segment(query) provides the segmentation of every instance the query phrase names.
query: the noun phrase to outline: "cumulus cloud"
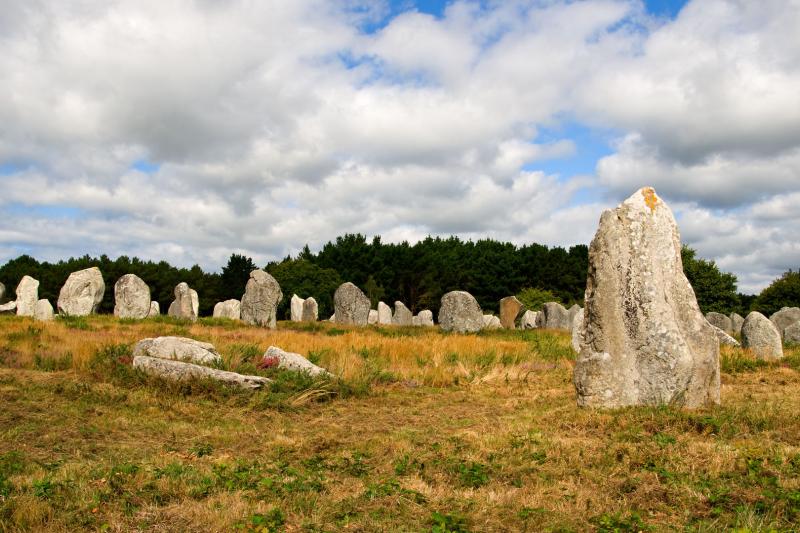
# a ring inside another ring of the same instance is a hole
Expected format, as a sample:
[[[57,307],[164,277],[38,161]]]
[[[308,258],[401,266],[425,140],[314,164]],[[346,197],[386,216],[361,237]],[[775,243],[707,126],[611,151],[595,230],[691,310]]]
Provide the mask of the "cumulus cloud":
[[[38,0],[29,2],[0,2],[0,121],[0,205],[14,216],[0,218],[0,261],[26,251],[47,259],[86,253],[130,254],[217,269],[231,251],[246,253],[263,262],[354,230],[394,241],[443,234],[567,245],[590,241],[600,212],[647,183],[676,205],[686,240],[741,276],[744,288],[754,291],[796,260],[799,238],[787,231],[798,219],[792,205],[800,191],[800,7],[793,2],[691,1],[674,20],[652,19],[638,0],[450,2],[439,18],[410,8],[388,19],[386,2],[305,0],[274,2],[171,0],[61,2]],[[580,141],[551,133],[572,122],[607,132],[612,153],[598,162],[595,177],[554,171],[560,159],[584,157]]]

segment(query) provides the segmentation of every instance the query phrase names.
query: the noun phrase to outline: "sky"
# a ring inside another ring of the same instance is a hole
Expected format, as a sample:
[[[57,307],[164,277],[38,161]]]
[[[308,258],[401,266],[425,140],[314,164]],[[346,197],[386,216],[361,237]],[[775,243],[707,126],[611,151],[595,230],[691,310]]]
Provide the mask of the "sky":
[[[742,292],[757,292],[786,270],[800,268],[800,0],[582,0],[397,0],[224,0],[0,0],[0,263],[25,253],[46,261],[87,254],[127,255],[218,271],[232,252],[249,255],[262,264],[354,231],[396,242],[436,235],[565,246],[591,242],[601,214],[643,186],[652,185],[674,210],[683,241],[737,276]]]

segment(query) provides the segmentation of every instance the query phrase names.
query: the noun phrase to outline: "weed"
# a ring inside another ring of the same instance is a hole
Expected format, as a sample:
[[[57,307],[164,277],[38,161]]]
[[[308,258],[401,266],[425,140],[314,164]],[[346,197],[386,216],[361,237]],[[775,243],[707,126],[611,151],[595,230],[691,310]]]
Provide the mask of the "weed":
[[[194,445],[189,449],[189,453],[197,457],[202,457],[211,455],[213,452],[213,446],[209,443],[205,442],[203,443],[198,443]]]
[[[651,528],[645,524],[637,513],[634,512],[627,515],[623,515],[619,513],[611,514],[602,514],[591,519],[590,522],[596,526],[598,532],[605,533],[618,533],[631,532],[636,533],[650,530]]]
[[[433,533],[468,533],[469,531],[467,520],[463,515],[456,513],[449,513],[445,514],[437,512],[433,512],[430,519],[432,526],[430,530]]]
[[[41,371],[49,372],[69,370],[72,366],[73,360],[72,354],[69,352],[61,356],[45,356],[38,353],[34,354],[34,368]]]
[[[68,328],[71,329],[75,329],[85,331],[89,331],[92,329],[88,321],[87,317],[83,316],[79,316],[63,315],[59,314],[56,318]]]
[[[482,463],[474,462],[460,462],[457,468],[460,482],[463,486],[473,488],[478,488],[489,483],[488,467]]]
[[[237,524],[236,527],[239,529],[245,529],[249,531],[253,531],[267,533],[274,533],[280,531],[286,522],[286,518],[283,512],[279,508],[274,508],[266,513],[260,514],[259,513],[253,514],[246,520]]]

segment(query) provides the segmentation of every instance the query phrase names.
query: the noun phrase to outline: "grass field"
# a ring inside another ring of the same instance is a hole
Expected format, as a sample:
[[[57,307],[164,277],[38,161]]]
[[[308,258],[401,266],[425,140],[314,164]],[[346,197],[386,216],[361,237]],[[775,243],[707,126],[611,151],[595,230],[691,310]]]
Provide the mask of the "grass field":
[[[800,349],[786,349],[786,359],[774,364],[759,363],[742,350],[723,349],[722,407],[697,412],[655,407],[594,411],[576,408],[571,378],[574,359],[566,334],[546,331],[498,332],[464,336],[443,334],[432,328],[344,328],[330,324],[294,325],[282,322],[276,332],[208,318],[191,325],[167,319],[121,322],[107,316],[42,323],[0,315],[0,531],[131,531],[640,531],[797,530],[800,519]],[[276,380],[270,391],[238,392],[202,382],[174,385],[143,376],[129,368],[131,345],[138,339],[159,335],[180,335],[213,342],[231,370],[268,375]],[[300,353],[342,377],[334,381],[315,381],[303,376],[257,370],[256,363],[270,343]]]

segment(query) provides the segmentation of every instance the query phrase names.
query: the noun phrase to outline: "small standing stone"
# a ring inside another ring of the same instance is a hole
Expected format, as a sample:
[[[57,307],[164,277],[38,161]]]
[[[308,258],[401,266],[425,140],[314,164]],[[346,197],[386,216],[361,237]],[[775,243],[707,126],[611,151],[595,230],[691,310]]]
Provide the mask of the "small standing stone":
[[[780,334],[774,323],[758,312],[753,311],[747,315],[742,327],[742,346],[751,350],[758,359],[771,360],[783,358],[783,349]]]
[[[565,330],[570,331],[572,324],[570,320],[570,312],[560,304],[556,302],[549,302],[544,304],[541,311],[538,316],[539,323],[539,327],[549,329]]]
[[[711,325],[716,327],[727,333],[733,333],[733,327],[731,319],[727,316],[720,313],[714,312],[708,312],[705,316],[708,321]]]
[[[86,316],[96,312],[97,308],[102,301],[105,290],[105,284],[100,271],[96,266],[83,270],[71,273],[66,281],[59,294],[57,305],[59,313],[70,316]]]
[[[483,315],[483,329],[492,330],[501,329],[502,325],[500,320],[497,316],[491,315]]]
[[[230,299],[225,301],[215,304],[212,317],[217,318],[225,318],[235,320],[239,320],[241,316],[241,304],[239,300],[234,299]]]
[[[316,301],[313,297],[309,297],[303,301],[301,320],[304,322],[317,322],[318,318],[318,305]]]
[[[148,316],[150,309],[150,290],[146,283],[140,278],[133,274],[125,274],[115,284],[114,288],[115,302],[114,315],[120,318],[125,318],[142,319]]]
[[[483,328],[484,322],[483,314],[477,301],[470,293],[463,291],[453,291],[446,293],[442,298],[438,318],[439,325],[443,331],[452,331],[460,333],[477,332]]]
[[[191,302],[193,313],[195,317],[199,317],[199,296],[196,290],[190,289]]]
[[[2,301],[5,294],[5,285],[2,283],[0,283],[0,302]]]
[[[158,301],[151,301],[150,303],[150,307],[148,315],[148,317],[152,317],[159,316],[160,314],[160,305]]]
[[[247,283],[244,296],[241,301],[241,318],[245,323],[267,327],[271,329],[276,329],[276,312],[277,306],[283,296],[280,286],[275,278],[263,270],[258,269],[250,273],[250,278]]]
[[[539,316],[540,312],[529,310],[527,310],[522,316],[519,320],[517,325],[518,329],[526,330],[535,329],[538,327]]]
[[[379,302],[377,306],[377,314],[378,312],[377,324],[382,325],[387,325],[392,324],[392,313],[391,309],[388,305],[383,302]]]
[[[396,301],[394,314],[392,318],[392,324],[400,326],[411,326],[412,324],[413,313],[400,301]]]
[[[19,283],[16,289],[16,314],[19,316],[34,316],[36,303],[38,302],[38,295],[39,281],[25,274]]]
[[[799,322],[787,327],[784,331],[784,341],[788,344],[794,345],[796,344],[800,344],[800,322]]]
[[[434,326],[434,322],[433,315],[432,311],[428,310],[422,310],[417,314],[418,321],[420,326],[427,326],[431,327]]]
[[[584,340],[584,322],[585,312],[583,308],[580,308],[575,314],[572,320],[571,337],[571,342],[573,350],[579,353]]]
[[[175,287],[174,292],[175,299],[168,308],[168,315],[175,318],[184,319],[195,321],[197,318],[194,305],[192,292],[187,283],[181,282]]]
[[[785,328],[795,323],[800,322],[800,308],[796,307],[783,307],[781,310],[770,316],[770,319],[776,327],[783,338]]]
[[[34,319],[38,321],[49,321],[53,320],[54,316],[54,310],[52,304],[46,299],[41,299],[37,301],[34,313]]]
[[[368,317],[368,324],[371,325],[377,324],[378,318],[378,314],[377,310],[370,309]]]
[[[294,322],[300,322],[302,319],[303,306],[304,300],[297,295],[293,294],[290,301],[290,320]]]
[[[745,319],[740,315],[736,313],[731,313],[730,317],[732,326],[732,330],[733,334],[740,335],[742,326]]]
[[[368,322],[368,318],[370,307],[370,300],[357,286],[350,282],[346,282],[339,286],[334,295],[334,304],[337,324],[346,324],[362,326],[366,326]]]
[[[499,303],[500,315],[500,321],[503,328],[510,329],[515,329],[518,319],[525,313],[526,309],[525,305],[514,296],[507,296],[509,297],[502,298]]]

